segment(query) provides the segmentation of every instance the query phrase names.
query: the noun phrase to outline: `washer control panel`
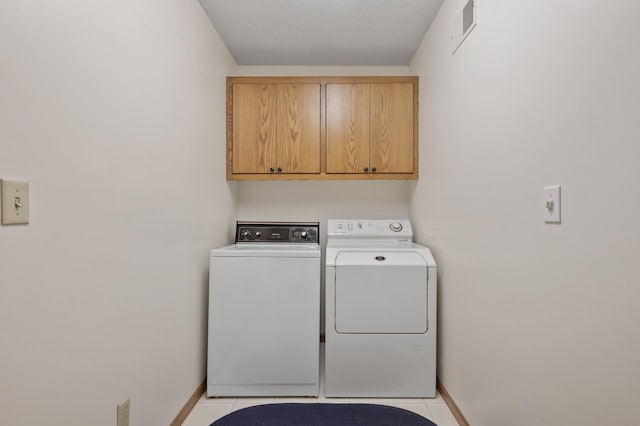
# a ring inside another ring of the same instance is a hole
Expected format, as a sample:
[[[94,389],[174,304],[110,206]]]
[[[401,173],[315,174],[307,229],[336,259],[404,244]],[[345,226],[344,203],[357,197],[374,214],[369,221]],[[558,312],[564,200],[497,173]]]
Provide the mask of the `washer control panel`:
[[[243,243],[247,242],[256,243],[313,243],[317,244],[319,240],[319,223],[315,222],[294,223],[266,222],[261,223],[249,222],[237,222],[236,227],[236,243]]]
[[[413,234],[410,221],[406,219],[393,219],[389,220],[369,219],[365,220],[349,219],[330,219],[328,222],[328,238],[341,238],[364,239],[376,238],[377,239],[402,239],[400,240],[412,239]]]

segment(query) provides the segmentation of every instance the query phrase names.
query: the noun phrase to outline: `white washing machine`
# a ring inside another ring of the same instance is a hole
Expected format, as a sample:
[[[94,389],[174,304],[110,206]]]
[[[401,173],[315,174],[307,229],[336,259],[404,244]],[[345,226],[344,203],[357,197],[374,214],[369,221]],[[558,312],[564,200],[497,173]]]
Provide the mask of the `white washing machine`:
[[[252,223],[238,222],[236,229],[236,244],[211,251],[210,263],[207,396],[319,396],[320,249],[318,223]]]
[[[437,273],[436,264],[429,249],[412,242],[413,234],[409,220],[328,220],[326,262],[325,393],[329,397],[436,397],[436,323]]]

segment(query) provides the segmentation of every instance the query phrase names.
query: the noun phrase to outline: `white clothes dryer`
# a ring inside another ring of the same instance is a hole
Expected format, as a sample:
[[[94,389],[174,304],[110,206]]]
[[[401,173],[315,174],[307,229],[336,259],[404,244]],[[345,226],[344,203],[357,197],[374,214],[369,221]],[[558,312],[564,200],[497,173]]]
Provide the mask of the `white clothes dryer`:
[[[327,229],[326,268],[325,393],[327,397],[436,397],[436,329],[437,267],[430,250],[412,242],[413,234],[409,220],[329,220]]]
[[[236,244],[211,250],[210,265],[207,376],[207,396],[319,396],[319,355],[320,273],[321,259],[318,223],[258,223],[238,222],[236,228]]]

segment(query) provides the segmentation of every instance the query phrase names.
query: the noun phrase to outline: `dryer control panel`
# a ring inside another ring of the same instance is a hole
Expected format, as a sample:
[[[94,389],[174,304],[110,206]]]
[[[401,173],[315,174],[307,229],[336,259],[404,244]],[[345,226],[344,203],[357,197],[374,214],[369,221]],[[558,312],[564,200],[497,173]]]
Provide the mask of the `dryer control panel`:
[[[412,240],[413,235],[410,221],[406,219],[393,219],[389,220],[371,219],[360,220],[356,219],[330,219],[328,222],[328,238],[361,239],[379,239]]]

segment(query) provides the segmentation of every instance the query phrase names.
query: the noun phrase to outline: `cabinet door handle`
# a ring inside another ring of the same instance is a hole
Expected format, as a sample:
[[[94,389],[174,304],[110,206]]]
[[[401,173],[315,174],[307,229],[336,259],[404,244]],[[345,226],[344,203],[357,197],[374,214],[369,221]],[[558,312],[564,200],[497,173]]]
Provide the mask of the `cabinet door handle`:
[[[275,171],[275,170],[272,166],[269,170],[270,173],[274,173]]]
[[[367,167],[365,167],[364,170],[365,173],[369,171],[369,168]]]
[[[376,167],[373,167],[372,170],[372,172],[376,172],[377,171]]]
[[[280,167],[277,168],[278,173],[281,173],[282,172],[282,168]]]

